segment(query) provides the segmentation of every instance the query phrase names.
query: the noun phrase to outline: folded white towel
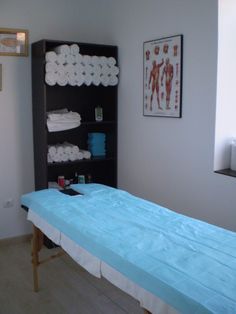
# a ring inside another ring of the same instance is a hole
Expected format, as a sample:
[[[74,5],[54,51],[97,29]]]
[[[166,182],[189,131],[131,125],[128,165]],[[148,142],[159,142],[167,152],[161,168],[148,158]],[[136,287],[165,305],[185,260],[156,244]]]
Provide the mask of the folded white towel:
[[[62,122],[60,123],[67,122],[79,122],[81,121],[81,117],[79,113],[70,111],[69,112],[63,113],[48,113],[48,119],[49,121],[58,122]]]
[[[51,111],[48,111],[47,114],[48,118],[51,114],[67,113],[69,112],[67,108],[64,108],[55,110]]]
[[[80,126],[80,122],[63,122],[63,123],[56,121],[51,121],[47,120],[47,125],[49,132],[55,132],[67,130],[75,128],[79,126]]]
[[[46,52],[45,57],[46,61],[49,62],[56,62],[57,60],[57,54],[53,51],[48,51],[50,52]]]

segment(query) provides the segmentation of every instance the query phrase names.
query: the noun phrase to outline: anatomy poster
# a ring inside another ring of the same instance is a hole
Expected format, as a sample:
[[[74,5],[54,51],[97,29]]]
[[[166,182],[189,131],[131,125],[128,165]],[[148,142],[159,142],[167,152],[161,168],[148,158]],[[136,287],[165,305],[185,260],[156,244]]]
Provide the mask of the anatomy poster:
[[[144,90],[143,111],[145,116],[150,116],[181,117],[182,67],[182,49],[183,35],[178,35],[176,36],[150,41],[144,43]]]

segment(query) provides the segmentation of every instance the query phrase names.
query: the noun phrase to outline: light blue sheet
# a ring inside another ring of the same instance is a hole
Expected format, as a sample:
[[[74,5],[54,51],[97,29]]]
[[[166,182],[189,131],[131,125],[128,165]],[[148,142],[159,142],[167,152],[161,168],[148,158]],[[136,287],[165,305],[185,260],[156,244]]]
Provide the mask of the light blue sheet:
[[[81,246],[114,268],[140,286],[162,299],[181,313],[192,314],[218,313],[223,314],[236,314],[236,233],[184,216],[150,202],[136,197],[124,191],[98,184],[77,184],[72,187],[83,193],[83,196],[68,196],[54,189],[43,190],[22,195],[21,203],[31,209]]]

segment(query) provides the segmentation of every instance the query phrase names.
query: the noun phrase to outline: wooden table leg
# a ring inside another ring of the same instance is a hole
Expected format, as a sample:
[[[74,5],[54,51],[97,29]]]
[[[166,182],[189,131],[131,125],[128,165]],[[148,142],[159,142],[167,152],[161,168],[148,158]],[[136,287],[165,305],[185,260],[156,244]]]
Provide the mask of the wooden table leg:
[[[37,227],[33,226],[33,230],[32,249],[32,259],[33,273],[34,291],[37,292],[39,288],[38,281],[38,275],[37,268],[39,264],[39,258],[38,253],[40,250],[42,246],[43,240],[42,240],[43,235],[39,229]]]

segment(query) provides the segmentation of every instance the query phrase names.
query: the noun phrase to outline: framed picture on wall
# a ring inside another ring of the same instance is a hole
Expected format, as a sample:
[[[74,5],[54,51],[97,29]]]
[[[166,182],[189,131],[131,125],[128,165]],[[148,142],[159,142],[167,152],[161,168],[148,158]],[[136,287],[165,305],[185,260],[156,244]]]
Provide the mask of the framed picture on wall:
[[[18,29],[0,28],[0,55],[3,56],[28,56],[28,31],[26,30]]]
[[[150,116],[171,117],[180,118],[182,114],[182,65],[183,43],[183,35],[175,35],[177,36],[167,37],[155,40],[144,42],[143,47],[143,112],[144,116]]]

